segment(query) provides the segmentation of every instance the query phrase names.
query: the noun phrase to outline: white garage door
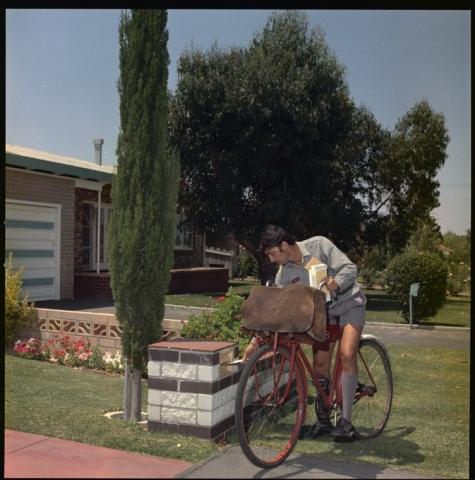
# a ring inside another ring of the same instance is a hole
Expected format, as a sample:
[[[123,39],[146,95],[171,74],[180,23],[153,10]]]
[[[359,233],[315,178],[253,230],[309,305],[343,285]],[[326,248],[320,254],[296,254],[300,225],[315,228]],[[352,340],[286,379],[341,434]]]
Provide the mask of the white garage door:
[[[13,257],[13,262],[15,269],[25,267],[22,278],[24,290],[32,301],[59,299],[59,280],[60,210],[59,206],[53,206],[7,200],[6,205],[5,225],[6,243],[5,247],[7,257],[12,251]]]

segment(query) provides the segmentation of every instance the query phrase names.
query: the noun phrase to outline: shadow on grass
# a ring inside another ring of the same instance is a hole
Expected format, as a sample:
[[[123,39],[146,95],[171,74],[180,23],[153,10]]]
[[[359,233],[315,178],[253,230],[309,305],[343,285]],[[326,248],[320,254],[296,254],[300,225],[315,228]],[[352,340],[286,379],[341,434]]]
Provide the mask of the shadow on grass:
[[[388,467],[421,464],[425,461],[425,456],[420,453],[418,444],[405,438],[415,431],[415,427],[399,427],[385,430],[381,435],[374,439],[349,443],[335,443],[330,436],[321,437],[307,442],[323,442],[332,444],[331,452],[315,454],[301,453],[286,460],[286,473],[278,478],[298,478],[311,469],[318,469],[339,476],[348,476],[352,478],[377,478],[380,473]],[[369,463],[368,457],[373,457],[381,459],[380,463]],[[252,478],[262,478],[266,475],[263,469]],[[329,458],[340,461],[337,465]],[[343,458],[344,463],[340,463]]]

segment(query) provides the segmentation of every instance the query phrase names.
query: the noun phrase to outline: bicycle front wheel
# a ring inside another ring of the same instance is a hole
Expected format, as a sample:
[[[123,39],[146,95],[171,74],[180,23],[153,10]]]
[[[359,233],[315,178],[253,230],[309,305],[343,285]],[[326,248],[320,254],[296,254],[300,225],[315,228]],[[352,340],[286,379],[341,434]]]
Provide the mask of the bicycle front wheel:
[[[375,337],[367,335],[361,338],[357,358],[358,383],[352,413],[352,421],[357,438],[363,439],[375,437],[380,434],[387,422],[391,408],[393,392],[393,382],[391,368],[388,354],[382,342]]]
[[[263,345],[250,358],[242,372],[238,386],[236,397],[235,422],[239,444],[248,459],[257,466],[261,468],[272,468],[282,463],[289,455],[297,442],[306,411],[305,378],[302,368],[296,359],[290,379],[290,352],[286,347],[278,346],[274,355],[272,345]],[[289,383],[291,388],[286,388]]]

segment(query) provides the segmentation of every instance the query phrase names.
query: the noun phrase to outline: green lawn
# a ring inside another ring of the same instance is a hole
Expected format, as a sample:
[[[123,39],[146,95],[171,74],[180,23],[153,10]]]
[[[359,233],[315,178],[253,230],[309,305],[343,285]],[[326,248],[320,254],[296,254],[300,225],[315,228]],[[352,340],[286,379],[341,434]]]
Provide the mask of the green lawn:
[[[405,323],[399,311],[399,305],[396,299],[381,290],[363,290],[368,300],[366,308],[366,320],[391,323]],[[420,322],[421,325],[441,325],[463,327],[470,327],[470,305],[471,301],[470,297],[447,297],[445,303],[435,316]]]
[[[469,387],[469,351],[437,348],[388,345],[394,376],[394,400],[390,419],[384,432],[376,439],[346,444],[336,444],[329,438],[298,441],[296,453],[320,455],[347,461],[363,461],[445,478],[468,477]],[[104,417],[104,413],[121,409],[122,377],[102,375],[92,371],[75,369],[6,355],[5,428],[34,433],[119,449],[178,459],[198,464],[221,447],[209,441],[166,433],[149,433],[143,426],[119,420],[110,420]],[[313,406],[309,405],[308,424],[314,420]],[[147,385],[144,381],[143,402],[146,411]]]
[[[393,370],[394,388],[393,404],[389,421],[382,434],[374,439],[347,444],[336,444],[329,438],[322,438],[318,440],[304,440],[297,443],[296,451],[307,454],[324,455],[329,458],[368,462],[412,471],[441,478],[468,478],[469,452],[469,352],[465,350],[454,350],[443,348],[400,346],[402,345],[387,345]],[[315,420],[315,414],[310,407],[311,415],[307,423]]]
[[[371,289],[365,289],[364,292],[368,299],[366,317],[366,321],[372,321],[392,323],[405,323],[399,311],[399,305],[395,298],[389,295],[382,290]],[[471,301],[470,297],[448,297],[444,305],[435,316],[419,323],[426,325],[440,325],[464,327],[470,327],[471,322],[470,313],[470,305]],[[171,295],[166,295],[166,303],[170,304],[196,306],[203,307],[215,307],[220,296],[225,295],[226,292],[216,292],[214,293]],[[247,297],[252,287],[259,284],[259,282],[246,280],[233,280],[229,282],[232,291],[241,295]]]
[[[184,294],[166,295],[166,303],[170,304],[203,307],[216,307],[218,298],[226,294],[228,292],[214,292],[212,293],[190,294]],[[260,282],[248,280],[243,281],[237,280],[232,280],[228,283],[233,292],[246,297],[248,296],[252,286],[260,285]]]
[[[6,355],[5,392],[5,428],[39,434],[122,450],[174,458],[195,463],[200,462],[216,451],[218,446],[208,441],[199,439],[192,439],[167,433],[149,433],[143,425],[119,420],[111,420],[103,416],[107,412],[122,410],[122,396],[123,382],[122,377],[100,374],[90,370],[82,370]],[[142,411],[147,411],[147,382],[143,381]]]

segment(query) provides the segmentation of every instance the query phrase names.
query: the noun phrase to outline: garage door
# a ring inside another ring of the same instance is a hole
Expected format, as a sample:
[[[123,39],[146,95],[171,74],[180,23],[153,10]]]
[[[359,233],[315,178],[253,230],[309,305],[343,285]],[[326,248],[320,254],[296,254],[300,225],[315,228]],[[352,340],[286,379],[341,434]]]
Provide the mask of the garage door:
[[[14,265],[16,269],[24,266],[23,278],[23,288],[31,300],[37,301],[42,300],[59,299],[59,207],[11,201],[7,200],[6,205],[5,225],[6,243],[5,247],[7,256],[12,252]]]

